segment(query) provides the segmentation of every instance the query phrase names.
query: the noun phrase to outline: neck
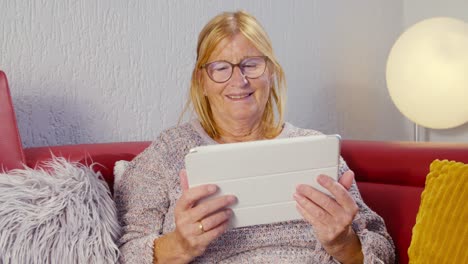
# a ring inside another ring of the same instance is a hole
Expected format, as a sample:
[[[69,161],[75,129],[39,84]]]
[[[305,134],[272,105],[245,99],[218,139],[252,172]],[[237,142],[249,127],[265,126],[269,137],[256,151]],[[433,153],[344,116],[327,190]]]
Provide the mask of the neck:
[[[228,124],[226,121],[218,123],[219,129],[219,136],[215,140],[219,143],[230,143],[250,141],[259,140],[264,139],[264,136],[261,130],[261,125],[260,127],[261,122],[251,122],[247,121],[243,122],[234,122]]]

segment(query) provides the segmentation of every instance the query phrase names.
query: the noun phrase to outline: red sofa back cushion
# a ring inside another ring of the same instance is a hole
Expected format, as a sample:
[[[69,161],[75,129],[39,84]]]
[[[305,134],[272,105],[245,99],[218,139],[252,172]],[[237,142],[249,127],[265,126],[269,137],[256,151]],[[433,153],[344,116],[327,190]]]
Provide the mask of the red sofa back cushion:
[[[94,163],[98,164],[93,168],[97,171],[101,172],[101,173],[113,192],[114,177],[113,172],[115,162],[121,160],[131,160],[149,146],[152,143],[148,141],[142,141],[140,142],[128,142],[110,143],[90,144],[70,145],[43,147],[38,147],[28,148],[24,150],[26,157],[26,164],[32,168],[41,167],[43,162],[49,160],[52,154],[56,156],[63,157],[71,161],[89,165]]]
[[[24,163],[24,157],[19,132],[17,126],[16,119],[11,98],[7,80],[4,72],[0,71],[0,171],[5,170],[9,170],[17,168],[22,168],[22,164]]]
[[[366,204],[384,219],[387,229],[395,244],[398,263],[404,264],[409,262],[407,251],[410,245],[412,236],[412,229],[415,224],[416,217],[419,207],[421,194],[424,187],[402,186],[390,184],[373,183],[365,182],[357,182],[361,195]]]

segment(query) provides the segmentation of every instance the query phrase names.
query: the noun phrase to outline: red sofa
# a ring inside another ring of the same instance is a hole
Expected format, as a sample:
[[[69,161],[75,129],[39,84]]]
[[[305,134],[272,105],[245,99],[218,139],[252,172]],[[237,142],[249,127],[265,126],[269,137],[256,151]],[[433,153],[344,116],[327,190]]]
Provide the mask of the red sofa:
[[[399,263],[408,263],[407,250],[410,244],[412,231],[420,201],[420,195],[423,190],[430,163],[435,159],[444,159],[455,160],[468,163],[468,144],[396,142],[386,142],[343,140],[342,145],[342,155],[356,175],[357,182],[364,200],[370,207],[383,217],[396,246]],[[25,164],[30,167],[34,167],[42,161],[50,158],[51,153],[84,163],[99,162],[102,166],[95,167],[101,172],[112,189],[113,183],[113,167],[115,162],[119,160],[130,160],[148,146],[150,142],[130,142],[37,147],[23,149],[21,143],[5,75],[0,70],[0,164],[5,169],[21,168],[21,164]]]

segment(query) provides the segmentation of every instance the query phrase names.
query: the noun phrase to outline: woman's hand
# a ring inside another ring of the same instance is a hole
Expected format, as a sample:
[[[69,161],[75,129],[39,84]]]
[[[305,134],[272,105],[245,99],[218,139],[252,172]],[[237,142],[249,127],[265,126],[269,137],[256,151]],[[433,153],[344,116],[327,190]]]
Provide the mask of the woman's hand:
[[[186,171],[182,169],[180,176],[183,193],[175,206],[175,221],[176,227],[173,235],[185,256],[185,259],[189,261],[198,256],[204,253],[209,244],[228,229],[229,219],[232,214],[232,209],[226,208],[236,202],[236,197],[231,195],[220,196],[209,200],[201,200],[215,193],[218,189],[217,185],[210,184],[189,188],[188,185]]]
[[[352,229],[351,224],[358,211],[357,205],[347,190],[351,187],[354,177],[354,173],[350,170],[345,172],[338,182],[325,175],[321,175],[316,179],[322,186],[332,193],[335,199],[317,190],[311,186],[303,184],[297,186],[294,197],[297,202],[297,209],[302,215],[312,226],[315,232],[317,238],[328,253],[342,263],[362,263],[363,256],[359,239]]]

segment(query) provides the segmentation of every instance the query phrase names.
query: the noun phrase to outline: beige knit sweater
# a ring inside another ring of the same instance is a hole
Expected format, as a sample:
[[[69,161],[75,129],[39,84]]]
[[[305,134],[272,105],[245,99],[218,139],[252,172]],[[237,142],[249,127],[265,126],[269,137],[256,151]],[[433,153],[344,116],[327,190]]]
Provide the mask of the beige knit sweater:
[[[174,214],[174,207],[181,194],[179,171],[184,168],[184,157],[192,147],[217,143],[207,135],[196,120],[164,131],[148,148],[131,162],[115,190],[115,199],[119,213],[119,219],[123,227],[123,235],[120,241],[121,263],[153,263],[153,240],[175,229]],[[214,241],[203,255],[193,260],[194,263],[337,263],[323,248],[317,240],[310,224],[302,220],[298,220],[271,224],[245,227],[230,230]],[[385,227],[383,219],[365,205],[354,183],[350,191],[360,209],[352,225],[360,239],[366,263],[394,263],[395,256],[393,243]],[[297,128],[286,122],[282,133],[277,137],[281,138],[320,134],[316,131]],[[349,168],[341,158],[340,175]]]

